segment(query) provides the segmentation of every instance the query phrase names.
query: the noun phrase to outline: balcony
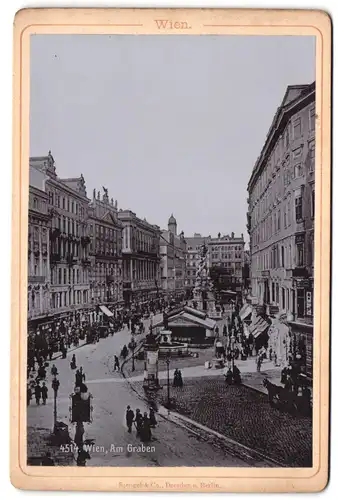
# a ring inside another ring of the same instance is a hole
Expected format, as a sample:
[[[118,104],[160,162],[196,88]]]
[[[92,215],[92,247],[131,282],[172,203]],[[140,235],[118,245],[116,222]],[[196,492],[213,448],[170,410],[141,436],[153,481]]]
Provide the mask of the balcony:
[[[81,262],[82,262],[83,267],[90,267],[91,265],[91,261],[87,258],[83,258]]]
[[[67,264],[71,267],[75,265],[77,261],[77,258],[76,260],[73,254],[68,254],[67,257]]]
[[[126,290],[131,290],[132,286],[131,281],[125,281],[123,284],[123,289]]]
[[[304,267],[297,267],[293,269],[292,270],[292,277],[295,278],[308,278],[309,276],[308,270]]]
[[[261,276],[264,277],[270,277],[270,270],[262,270],[261,272]]]
[[[56,228],[52,230],[50,236],[51,240],[53,241],[60,236],[61,232],[60,233],[60,229]]]
[[[46,279],[46,277],[44,276],[29,276],[28,279],[28,283],[38,283],[42,284],[45,283]]]

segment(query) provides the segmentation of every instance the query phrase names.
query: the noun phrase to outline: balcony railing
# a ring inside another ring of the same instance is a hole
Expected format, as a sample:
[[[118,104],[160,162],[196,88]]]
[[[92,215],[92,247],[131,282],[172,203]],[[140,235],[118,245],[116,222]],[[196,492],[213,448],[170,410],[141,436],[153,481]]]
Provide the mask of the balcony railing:
[[[81,260],[83,266],[85,267],[89,267],[91,266],[91,262],[88,258],[84,258],[83,260],[82,258],[82,262]]]
[[[46,277],[44,276],[29,276],[28,279],[28,283],[45,283],[46,279]]]
[[[76,264],[77,260],[74,256],[73,254],[68,254],[67,257],[67,263],[70,267]]]

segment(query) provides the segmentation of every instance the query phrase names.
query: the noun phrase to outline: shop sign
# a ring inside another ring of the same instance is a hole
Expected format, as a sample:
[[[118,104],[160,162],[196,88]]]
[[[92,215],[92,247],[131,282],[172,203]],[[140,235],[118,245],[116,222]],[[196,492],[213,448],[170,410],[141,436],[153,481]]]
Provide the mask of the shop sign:
[[[307,291],[306,294],[306,315],[308,316],[312,316],[312,293],[311,291]]]
[[[303,279],[301,280],[297,280],[295,281],[297,289],[298,288],[308,288],[310,287],[310,283],[309,279]]]

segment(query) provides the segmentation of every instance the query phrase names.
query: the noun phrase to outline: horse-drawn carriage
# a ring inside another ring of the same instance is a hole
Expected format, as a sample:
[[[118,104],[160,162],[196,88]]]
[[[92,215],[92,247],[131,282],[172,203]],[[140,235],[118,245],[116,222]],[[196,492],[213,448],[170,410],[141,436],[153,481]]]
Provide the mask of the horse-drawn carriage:
[[[288,389],[278,385],[274,384],[266,378],[263,381],[263,386],[267,389],[270,405],[282,410],[288,411],[291,413],[299,413],[303,415],[311,415],[312,409],[311,396],[311,392],[309,388],[305,383],[302,387],[302,393],[300,396],[297,391]]]

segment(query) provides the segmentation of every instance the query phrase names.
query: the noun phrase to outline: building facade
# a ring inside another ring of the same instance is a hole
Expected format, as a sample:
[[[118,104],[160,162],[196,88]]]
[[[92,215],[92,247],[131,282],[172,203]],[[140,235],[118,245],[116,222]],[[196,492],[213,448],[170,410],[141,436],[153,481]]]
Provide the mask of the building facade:
[[[208,243],[209,267],[211,275],[218,274],[222,279],[222,285],[227,288],[237,292],[241,292],[243,283],[244,251],[245,244],[243,234],[237,238],[233,232],[231,235],[221,235],[220,232],[216,238],[209,238]]]
[[[161,287],[165,295],[173,296],[180,295],[185,293],[186,270],[186,251],[187,246],[183,231],[177,236],[177,223],[175,218],[172,214],[168,221],[168,229],[161,232],[160,243],[161,269]]]
[[[279,364],[285,363],[290,355],[302,358],[308,372],[312,372],[313,296],[314,228],[315,200],[315,83],[309,85],[289,86],[282,102],[275,115],[262,151],[254,167],[248,186],[249,199],[248,218],[248,229],[250,237],[252,302],[256,305],[265,308],[272,321],[270,332],[270,342],[277,354]]]
[[[90,242],[89,251],[90,267],[89,267],[90,301],[93,304],[105,304],[109,306],[114,306],[123,302],[122,250],[122,223],[118,220],[117,201],[109,200],[108,190],[104,188],[104,193],[101,199],[100,192],[93,191],[93,197],[89,206],[88,217],[88,222]]]
[[[28,320],[32,320],[40,318],[50,313],[50,275],[49,252],[49,228],[50,218],[48,210],[48,196],[45,190],[47,177],[37,169],[30,167],[29,201],[28,218]]]
[[[126,304],[133,302],[140,303],[150,300],[159,296],[160,288],[160,230],[159,226],[153,225],[146,221],[146,219],[141,220],[136,214],[129,210],[120,210],[118,213],[118,220],[123,225],[122,252],[123,296]]]
[[[47,176],[46,183],[46,193],[48,197],[48,208],[51,219],[50,224],[50,310],[51,314],[57,314],[63,311],[76,310],[88,307],[90,303],[89,290],[89,241],[87,224],[88,220],[88,210],[89,200],[86,195],[85,181],[82,175],[77,178],[60,179],[57,175],[53,156],[50,151],[48,156],[30,158],[30,166],[42,172]]]
[[[200,257],[199,253],[201,246],[205,243],[207,244],[209,237],[203,237],[200,233],[195,233],[194,236],[186,238],[187,247],[186,256],[186,275],[185,286],[188,291],[192,291],[195,285],[196,275],[197,270]]]

